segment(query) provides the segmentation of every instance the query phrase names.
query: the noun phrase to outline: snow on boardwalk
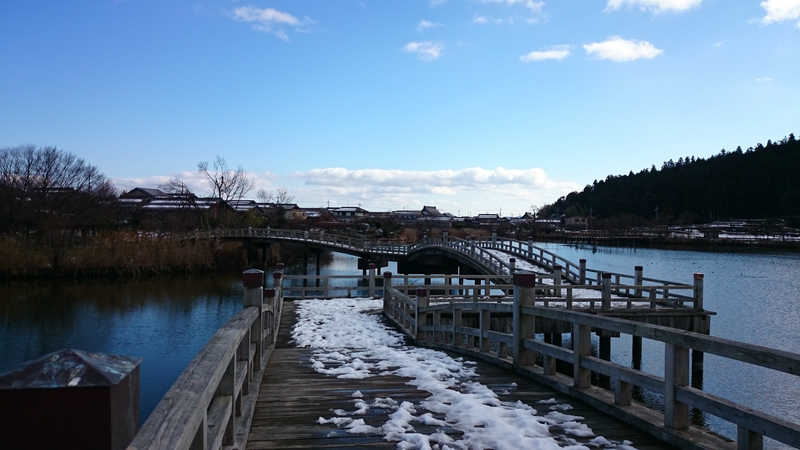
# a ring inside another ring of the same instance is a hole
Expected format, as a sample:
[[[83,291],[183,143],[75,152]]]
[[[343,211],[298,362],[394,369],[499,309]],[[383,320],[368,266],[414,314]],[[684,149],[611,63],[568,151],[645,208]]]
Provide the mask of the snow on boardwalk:
[[[369,299],[334,299],[330,300],[308,300],[286,303],[278,345],[272,355],[263,380],[247,448],[387,448],[410,449],[594,449],[598,448],[639,449],[669,448],[650,437],[559,393],[550,390],[513,373],[482,362],[476,363],[452,357],[443,352],[403,345],[403,336],[387,327],[376,312],[382,302]]]

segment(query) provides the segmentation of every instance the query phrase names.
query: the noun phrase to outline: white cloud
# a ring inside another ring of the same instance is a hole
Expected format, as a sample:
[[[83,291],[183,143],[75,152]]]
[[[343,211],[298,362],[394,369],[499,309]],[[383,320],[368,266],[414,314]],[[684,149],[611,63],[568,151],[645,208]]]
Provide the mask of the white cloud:
[[[657,48],[648,41],[628,40],[623,39],[617,36],[613,36],[605,41],[583,45],[583,47],[587,54],[599,59],[606,59],[618,62],[625,62],[640,59],[651,59],[663,53],[663,50]]]
[[[631,6],[636,6],[638,5],[641,10],[647,10],[656,12],[679,11],[684,11],[700,5],[703,0],[608,0],[606,10],[616,10],[626,5]]]
[[[426,61],[433,61],[438,59],[442,55],[444,44],[427,41],[421,41],[419,42],[411,42],[405,45],[402,49],[403,51],[417,54],[418,59]]]
[[[489,3],[502,4],[509,7],[518,5],[523,6],[533,12],[537,13],[541,12],[545,2],[541,1],[525,0],[480,0],[480,2],[485,3]]]
[[[426,29],[441,26],[441,24],[425,20],[421,20],[418,24],[416,29],[420,32],[424,31]]]
[[[429,0],[429,3],[431,7],[435,7],[442,4],[446,2],[448,0]]]
[[[305,187],[299,192],[301,197],[308,197],[307,192],[322,192],[338,204],[358,202],[386,209],[399,209],[409,204],[413,208],[426,204],[435,204],[454,213],[460,208],[464,214],[470,207],[476,214],[479,210],[497,212],[495,208],[502,207],[505,213],[517,211],[521,214],[533,203],[551,202],[561,196],[583,188],[576,183],[555,181],[549,178],[542,169],[507,169],[503,168],[489,169],[475,167],[458,170],[443,170],[427,171],[371,169],[351,170],[343,168],[324,168],[296,173],[292,177],[304,180]]]
[[[250,5],[235,8],[232,15],[235,20],[247,23],[251,23],[253,28],[259,31],[273,34],[279,38],[288,41],[288,36],[284,30],[278,27],[287,25],[296,27],[308,24],[314,22],[308,19],[301,20],[288,13],[282,12],[272,8],[260,8]]]
[[[767,0],[760,3],[760,6],[765,9],[767,14],[762,20],[762,22],[767,24],[775,22],[781,22],[787,20],[795,20],[800,18],[800,0]],[[798,21],[796,26],[800,27],[800,21]]]
[[[520,57],[520,61],[527,63],[554,59],[560,61],[571,55],[571,46],[567,45],[556,45],[543,50],[531,52]]]
[[[477,24],[484,25],[489,24],[494,25],[498,25],[503,23],[503,19],[492,18],[487,16],[479,15],[475,14],[472,19],[472,23]]]
[[[762,77],[760,78],[756,78],[755,81],[758,82],[771,82],[774,80],[770,77]]]

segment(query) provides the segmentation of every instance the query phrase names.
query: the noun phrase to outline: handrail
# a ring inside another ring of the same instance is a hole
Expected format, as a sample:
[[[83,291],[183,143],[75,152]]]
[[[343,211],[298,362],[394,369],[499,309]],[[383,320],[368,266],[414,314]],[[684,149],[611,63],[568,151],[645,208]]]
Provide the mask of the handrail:
[[[247,271],[245,275],[244,308],[219,329],[194,358],[161,400],[129,445],[128,450],[156,450],[217,449],[246,442],[261,378],[277,337],[283,298],[280,288],[263,291],[261,283],[249,285],[255,279],[263,279],[263,271]]]
[[[412,244],[405,244],[390,240],[375,240],[332,234],[322,231],[288,230],[265,228],[214,230],[212,236],[230,238],[254,238],[277,239],[293,242],[323,245],[336,249],[348,250],[376,255],[406,257],[415,252],[438,248],[464,256],[490,274],[501,276],[509,276],[518,271],[513,260],[499,257],[495,252],[500,252],[527,260],[551,272],[559,272],[562,279],[568,283],[582,285],[602,285],[604,274],[611,274],[615,285],[622,285],[624,280],[629,280],[631,285],[654,286],[658,287],[657,295],[665,299],[677,300],[683,297],[672,292],[683,288],[681,283],[644,277],[641,267],[637,267],[633,275],[599,270],[586,267],[586,261],[582,260],[577,264],[550,251],[534,245],[531,240],[523,241],[498,237],[494,234],[486,237],[470,237],[463,239],[450,236],[446,233],[433,237],[426,236],[419,242]],[[625,295],[635,295],[643,294],[640,290]]]
[[[800,447],[800,425],[747,407],[689,386],[689,351],[708,353],[728,359],[800,376],[800,354],[773,349],[678,329],[578,311],[540,305],[533,283],[516,283],[513,303],[483,302],[450,302],[433,304],[427,288],[418,289],[415,296],[402,294],[392,286],[387,288],[384,303],[384,314],[420,345],[440,348],[472,355],[518,371],[589,403],[593,406],[649,431],[677,446],[698,446],[702,448],[732,448],[731,444],[689,426],[689,407],[696,408],[738,425],[738,448],[760,448],[763,435],[795,447]],[[665,346],[665,363],[663,376],[656,376],[590,356],[590,333],[602,331],[622,334],[662,342]],[[542,320],[571,325],[573,350],[536,339],[536,322]],[[661,413],[631,401],[633,385],[665,395],[665,411]],[[513,333],[491,329],[491,317],[496,314],[512,315]],[[614,392],[591,385],[591,371],[615,378]],[[576,367],[571,377],[556,373],[556,359],[572,364]],[[463,318],[468,312],[477,317],[477,325],[467,325]],[[541,363],[535,358],[541,354]]]

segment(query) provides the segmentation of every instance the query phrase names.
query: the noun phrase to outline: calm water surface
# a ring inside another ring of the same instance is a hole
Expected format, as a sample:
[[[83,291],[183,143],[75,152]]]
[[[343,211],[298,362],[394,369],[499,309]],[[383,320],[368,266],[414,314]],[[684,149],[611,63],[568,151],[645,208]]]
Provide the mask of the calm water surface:
[[[142,357],[140,415],[142,423],[189,362],[216,330],[241,308],[241,273],[235,272],[192,278],[131,282],[104,282],[0,283],[0,374],[28,360],[64,348],[72,348],[122,355]],[[705,308],[717,312],[711,323],[712,335],[795,352],[800,352],[800,255],[787,253],[721,253],[646,249],[582,248],[552,244],[539,244],[576,263],[584,257],[589,268],[632,274],[635,265],[643,265],[645,276],[691,284],[695,272],[705,273]],[[706,355],[704,390],[800,423],[800,381],[795,377],[747,366]],[[661,376],[663,368],[663,345],[644,340],[643,369]],[[322,270],[323,274],[358,274],[357,259],[336,253],[333,261]],[[630,365],[630,340],[619,338],[612,341],[612,359],[622,364]],[[735,437],[735,429],[712,417],[704,417],[710,429]],[[297,269],[287,269],[287,273],[300,273]],[[767,447],[779,448],[769,441]],[[385,270],[395,271],[393,264]]]
[[[577,247],[553,244],[537,244],[576,263],[582,258],[587,259],[587,267],[632,275],[637,264],[643,266],[644,276],[693,284],[693,273],[704,273],[704,308],[717,313],[711,320],[711,335],[798,353],[800,349],[800,253],[728,253],[669,250]],[[800,422],[800,378],[706,354],[703,389],[709,392],[794,422]],[[644,339],[643,370],[663,376],[663,344]],[[630,339],[623,338],[612,339],[612,359],[621,364],[630,365]],[[703,419],[711,429],[730,437],[736,437],[736,428],[712,416],[707,416]],[[783,448],[780,444],[765,439],[767,448]]]

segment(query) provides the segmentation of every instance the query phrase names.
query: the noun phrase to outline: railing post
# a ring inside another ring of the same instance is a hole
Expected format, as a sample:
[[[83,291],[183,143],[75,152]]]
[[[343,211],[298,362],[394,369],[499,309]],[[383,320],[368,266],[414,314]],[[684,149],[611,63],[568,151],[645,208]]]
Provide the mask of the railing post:
[[[374,263],[369,263],[369,297],[372,297],[371,298],[375,296],[375,290],[376,282],[375,284],[376,268],[376,264]]]
[[[703,310],[703,296],[704,274],[702,273],[694,273],[694,308],[699,310]]]
[[[534,306],[535,298],[536,274],[514,274],[513,278],[514,290],[513,313],[513,361],[516,366],[530,366],[535,364],[535,355],[533,351],[524,348],[524,340],[535,338],[535,316],[527,315],[523,315],[522,311],[522,307],[527,306]]]
[[[591,327],[587,325],[573,324],[573,355],[574,359],[573,366],[573,387],[580,389],[589,388],[591,385],[591,370],[582,367],[581,360],[583,357],[591,355]]]
[[[562,269],[563,269],[561,265],[556,264],[553,268],[554,268],[554,296],[561,297],[562,295],[561,287],[562,283]]]
[[[249,339],[244,340],[240,349],[241,353],[238,359],[248,361],[248,379],[252,378],[254,369],[254,361],[261,363],[264,354],[263,343],[263,300],[264,296],[263,289],[264,272],[257,269],[251,269],[243,272],[243,293],[244,291],[243,308],[254,307],[258,308],[259,313],[258,317],[250,327],[250,335]],[[251,343],[255,344],[255,355],[253,361],[249,361],[250,349]]]
[[[428,322],[426,321],[427,313],[421,313],[419,309],[428,307],[429,305],[428,291],[424,288],[417,288],[416,291],[415,316],[414,321],[414,335],[417,340],[423,341],[425,340],[424,333],[420,331],[421,326]]]
[[[491,311],[487,309],[480,309],[480,325],[479,348],[481,353],[487,353],[490,351],[490,347],[491,341],[485,336],[485,332],[490,331],[491,317]]]
[[[664,378],[665,386],[664,390],[665,402],[665,410],[664,414],[666,427],[678,430],[689,428],[689,410],[688,405],[677,401],[676,396],[677,387],[689,385],[689,349],[668,343],[665,343],[665,374]]]
[[[383,275],[384,280],[383,301],[383,309],[384,313],[389,314],[389,310],[390,298],[391,295],[390,290],[392,279],[392,273],[387,271]]]
[[[282,284],[283,270],[273,272],[273,287],[276,292],[276,298],[280,298],[283,296],[282,291]],[[275,313],[278,314],[278,312]]]
[[[611,281],[612,273],[603,272],[602,275],[602,302],[601,311],[610,311],[611,307]]]
[[[533,259],[533,243],[532,239],[529,238],[528,241],[528,245],[527,258],[529,259]]]
[[[516,264],[516,260],[515,258],[511,258],[509,259],[510,271],[510,275],[514,275],[515,274]]]
[[[634,273],[634,284],[637,286],[641,286],[643,283],[643,266],[635,266]],[[637,288],[634,294],[635,297],[642,297],[642,290]]]
[[[581,259],[579,260],[580,266],[580,277],[579,284],[584,285],[586,284],[586,259]]]
[[[493,231],[492,234],[492,243],[491,248],[496,249],[497,246],[496,241],[497,236],[496,232]]]

